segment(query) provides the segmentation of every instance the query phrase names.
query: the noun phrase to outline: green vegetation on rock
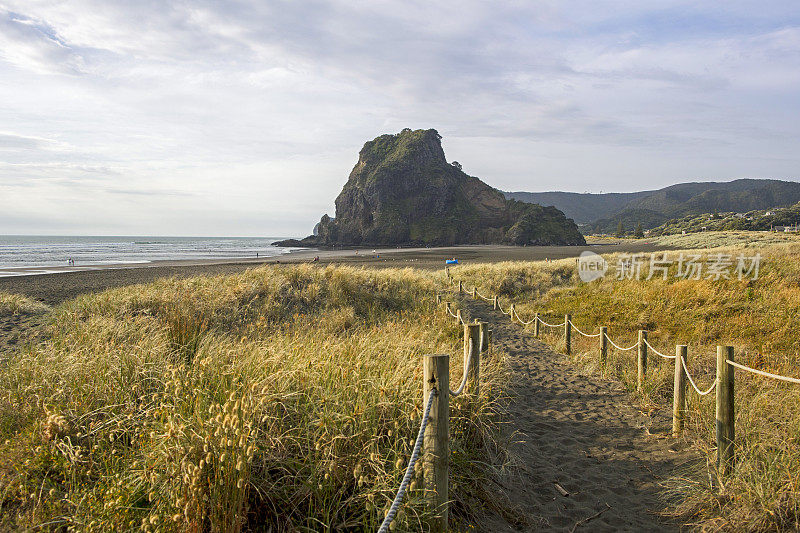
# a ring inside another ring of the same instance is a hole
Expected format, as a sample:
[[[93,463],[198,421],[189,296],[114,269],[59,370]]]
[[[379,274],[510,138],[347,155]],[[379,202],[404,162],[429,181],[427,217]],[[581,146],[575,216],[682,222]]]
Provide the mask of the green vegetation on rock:
[[[436,130],[404,130],[397,134],[382,135],[364,145],[357,162],[336,201],[336,218],[324,216],[317,227],[317,235],[303,240],[306,245],[396,245],[513,244],[518,245],[585,244],[584,240],[574,223],[556,208],[505,200],[502,192],[463,172],[460,164],[448,163],[441,145],[441,137]]]

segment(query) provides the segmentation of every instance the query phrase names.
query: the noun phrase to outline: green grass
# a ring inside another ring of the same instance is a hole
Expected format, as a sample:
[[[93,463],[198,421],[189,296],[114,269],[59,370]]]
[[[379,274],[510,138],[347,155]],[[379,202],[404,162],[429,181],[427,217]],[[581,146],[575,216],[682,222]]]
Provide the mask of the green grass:
[[[459,329],[434,310],[435,279],[413,270],[366,271],[348,268],[298,266],[260,269],[225,277],[167,280],[80,297],[55,309],[50,340],[10,355],[0,373],[0,530],[21,530],[46,524],[83,531],[375,530],[399,485],[419,423],[421,411],[421,354],[459,352]],[[451,404],[451,517],[464,528],[489,498],[482,487],[489,464],[499,453],[494,405],[502,381],[499,361],[482,364],[482,396],[460,398]],[[424,530],[427,519],[418,473],[395,527],[399,530]],[[453,380],[461,375],[460,357],[453,360]]]
[[[611,338],[622,347],[634,344],[638,328],[648,330],[651,344],[664,354],[674,354],[675,344],[689,344],[689,370],[702,388],[714,380],[714,351],[717,344],[734,345],[739,362],[782,375],[800,377],[800,244],[783,244],[744,249],[739,247],[704,250],[703,255],[762,253],[761,271],[758,279],[683,280],[654,278],[650,280],[616,280],[612,275],[591,283],[579,282],[574,259],[551,262],[506,263],[457,267],[452,273],[470,289],[475,284],[484,295],[499,294],[503,306],[513,301],[520,316],[529,321],[537,311],[549,322],[561,322],[565,313],[572,313],[574,324],[587,333],[594,333],[601,324],[608,327]],[[736,372],[736,415],[738,464],[733,476],[719,481],[713,468],[676,475],[671,485],[681,503],[672,510],[686,522],[711,530],[795,530],[800,527],[800,387]],[[599,341],[573,334],[573,362],[592,372],[603,371],[621,380],[644,405],[670,407],[672,398],[673,363],[651,354],[647,380],[641,393],[635,393],[636,372],[635,353],[611,351],[606,369],[599,368]],[[714,394],[701,400],[690,391],[689,438],[714,465]],[[563,350],[560,331],[545,338]],[[611,255],[605,257],[612,266],[619,256]]]

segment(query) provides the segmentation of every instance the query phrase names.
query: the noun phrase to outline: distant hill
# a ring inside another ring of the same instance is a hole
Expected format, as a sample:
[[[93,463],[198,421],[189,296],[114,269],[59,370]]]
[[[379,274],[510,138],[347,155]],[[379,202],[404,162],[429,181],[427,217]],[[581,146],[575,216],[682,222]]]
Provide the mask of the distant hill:
[[[584,238],[573,221],[556,208],[505,199],[502,192],[463,172],[459,163],[447,163],[441,144],[441,137],[435,129],[419,130],[404,129],[401,133],[382,135],[364,144],[358,160],[335,202],[336,218],[324,215],[312,235],[300,241],[288,241],[282,244],[318,246],[359,245],[403,245],[504,244],[526,245],[585,244]]]
[[[615,233],[620,220],[627,231],[631,231],[640,223],[644,229],[654,228],[670,220],[716,212],[731,212],[742,213],[750,211],[789,206],[800,201],[800,183],[765,179],[740,179],[729,182],[696,182],[677,184],[659,190],[628,193],[587,194],[573,193],[505,193],[506,197],[524,201],[532,201],[557,207],[583,225],[583,233]]]
[[[524,192],[503,192],[507,198],[524,202],[557,207],[568,217],[573,219],[577,224],[585,224],[593,222],[623,208],[633,201],[644,197],[657,191],[644,191],[628,193],[602,193],[598,194],[565,192],[542,192],[538,193]]]

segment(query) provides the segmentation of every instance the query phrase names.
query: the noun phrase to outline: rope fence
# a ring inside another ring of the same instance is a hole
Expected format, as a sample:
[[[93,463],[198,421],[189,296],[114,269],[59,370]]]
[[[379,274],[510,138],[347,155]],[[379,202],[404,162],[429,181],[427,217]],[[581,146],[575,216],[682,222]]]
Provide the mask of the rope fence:
[[[434,398],[438,392],[434,387],[430,392],[424,411],[421,423],[410,459],[400,486],[392,503],[383,521],[378,530],[378,533],[385,533],[389,530],[390,526],[398,511],[406,492],[417,462],[423,442],[426,429],[428,425],[430,413]]]
[[[444,302],[446,315],[455,319],[464,329],[464,364],[462,377],[456,391],[449,388],[450,356],[446,354],[425,355],[423,359],[423,397],[427,398],[419,431],[404,476],[377,533],[385,533],[390,531],[407,492],[418,461],[422,458],[424,495],[427,505],[433,516],[430,526],[432,532],[443,533],[448,531],[449,481],[449,397],[459,397],[467,391],[475,398],[480,394],[480,355],[489,353],[492,334],[487,322],[469,322],[463,318],[460,308],[454,313],[449,302]],[[436,303],[441,304],[441,295],[436,293]],[[463,292],[463,286],[459,283],[459,292]]]
[[[616,344],[608,335],[604,333],[605,338],[612,346],[618,350],[623,351],[629,351],[639,346],[639,342],[638,341],[630,347],[624,348]]]
[[[730,360],[726,360],[727,364],[731,365],[739,369],[759,375],[767,377],[774,379],[792,383],[800,384],[800,378],[795,378],[774,374],[749,367],[735,362]]]
[[[481,294],[475,288],[475,294],[480,298],[486,301],[491,301],[492,299]]]
[[[547,327],[551,327],[555,328],[558,327],[562,327],[566,325],[566,321],[558,324],[551,324],[546,322],[540,318],[538,318],[539,322],[543,325]]]
[[[503,310],[499,302],[498,301],[497,306],[501,313],[505,314],[506,315],[510,315],[510,311],[507,311]]]
[[[466,360],[466,363],[463,371],[463,375],[462,380],[458,388],[454,392],[452,389],[448,389],[451,396],[456,397],[461,395],[467,382],[469,367],[472,359],[473,353],[473,347],[470,342],[469,349],[469,356]]]
[[[514,313],[517,319],[520,323],[524,325],[528,325],[531,324],[537,320],[538,320],[538,317],[533,317],[535,318],[531,320],[526,322],[527,321],[522,320],[516,312],[516,309]]]
[[[684,358],[679,358],[684,372],[688,380],[696,392],[700,396],[704,396],[708,394],[714,390],[717,384],[716,377],[709,388],[705,391],[701,391],[694,381],[688,369]]]
[[[594,334],[588,334],[582,331],[570,320],[570,325],[576,332],[585,337],[589,338],[598,337],[604,334],[602,332]]]
[[[637,390],[641,390],[646,375],[648,350],[666,360],[674,360],[673,421],[673,436],[680,435],[684,427],[687,407],[686,394],[687,382],[700,397],[706,396],[716,389],[716,419],[717,467],[721,475],[725,476],[732,471],[734,464],[734,441],[735,433],[734,422],[734,369],[787,383],[800,384],[800,378],[784,376],[752,368],[734,361],[734,350],[732,346],[718,346],[716,376],[707,390],[701,390],[690,373],[687,364],[688,347],[684,345],[677,345],[675,355],[668,355],[661,352],[648,341],[648,331],[639,329],[637,342],[628,347],[623,347],[614,342],[607,334],[607,327],[601,325],[599,333],[589,334],[576,327],[569,314],[565,315],[564,321],[560,323],[547,323],[537,312],[532,320],[524,321],[516,311],[514,303],[510,303],[508,312],[503,309],[497,296],[490,298],[482,296],[475,286],[471,291],[474,297],[478,294],[484,300],[493,302],[493,307],[523,325],[534,324],[534,337],[540,337],[540,325],[552,328],[564,327],[565,353],[571,354],[571,334],[573,329],[579,334],[587,338],[600,337],[600,360],[601,368],[605,367],[607,355],[608,344],[620,351],[626,352],[638,348],[637,361]],[[463,292],[463,282],[458,280],[459,293]],[[447,275],[455,284],[455,280],[447,269]]]
[[[666,355],[662,353],[657,350],[644,338],[643,341],[646,346],[656,354],[663,358],[668,359],[675,359],[676,357],[677,356],[672,356]]]

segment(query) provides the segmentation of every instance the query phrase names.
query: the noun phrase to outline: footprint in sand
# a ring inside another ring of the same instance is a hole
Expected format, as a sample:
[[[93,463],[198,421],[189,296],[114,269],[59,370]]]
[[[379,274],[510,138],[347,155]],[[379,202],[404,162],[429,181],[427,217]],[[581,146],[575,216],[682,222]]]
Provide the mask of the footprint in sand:
[[[510,399],[503,405],[510,424],[506,428],[510,449],[518,468],[503,469],[497,480],[506,490],[502,496],[524,512],[528,522],[524,526],[508,523],[502,517],[487,513],[478,530],[487,531],[679,531],[681,527],[658,514],[666,508],[665,497],[658,481],[665,479],[679,466],[699,459],[688,450],[670,451],[672,441],[647,434],[642,428],[652,426],[652,422],[642,423],[641,415],[630,406],[625,391],[619,384],[592,376],[581,375],[560,355],[491,307],[464,298],[459,305],[467,316],[490,322],[493,329],[494,350],[503,355],[512,377]],[[558,483],[569,494],[565,497],[554,484]],[[645,469],[641,463],[653,457]]]

